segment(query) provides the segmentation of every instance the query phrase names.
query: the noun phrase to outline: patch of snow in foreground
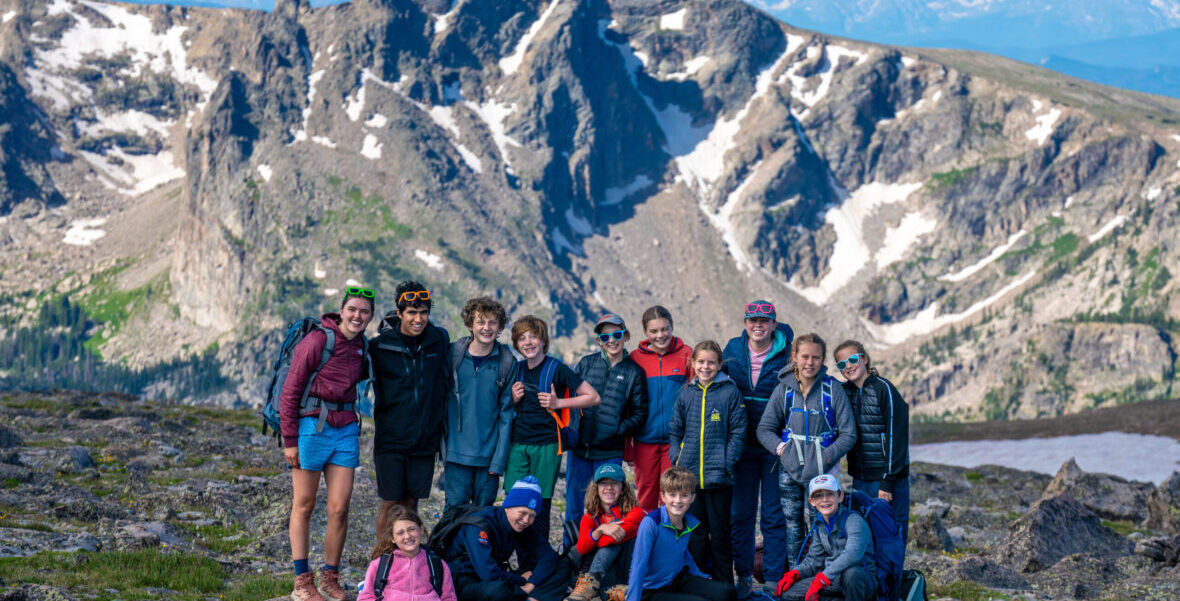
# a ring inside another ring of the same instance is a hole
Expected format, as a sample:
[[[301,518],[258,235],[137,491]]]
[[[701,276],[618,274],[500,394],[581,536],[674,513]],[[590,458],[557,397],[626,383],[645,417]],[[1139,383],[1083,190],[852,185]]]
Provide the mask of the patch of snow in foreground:
[[[367,127],[382,128],[388,123],[388,119],[383,115],[379,113],[375,113],[363,124]]]
[[[361,151],[360,150],[361,155],[372,160],[380,159],[382,155],[382,148],[383,144],[379,143],[374,135],[370,134],[367,134],[364,139]]]
[[[550,4],[535,22],[531,25],[527,31],[518,42],[512,54],[499,60],[499,66],[505,75],[512,75],[517,71],[523,60],[523,56],[532,40],[537,35],[556,7],[560,4],[561,0],[552,0]]]
[[[939,280],[951,282],[958,282],[968,278],[996,260],[1006,252],[1016,242],[1027,233],[1024,229],[1008,237],[1007,242],[998,246],[994,249],[985,257],[979,261],[957,272],[939,276]]]
[[[922,187],[923,183],[897,184],[871,182],[858,188],[839,205],[828,210],[825,214],[825,222],[833,226],[837,238],[828,265],[828,272],[815,287],[794,289],[814,304],[822,305],[836,292],[854,278],[860,266],[867,264],[873,259],[862,229],[864,221],[872,215],[878,207],[903,201]]]
[[[97,228],[106,222],[106,218],[96,218],[94,219],[76,220],[72,222],[63,239],[63,243],[78,246],[88,246],[99,239],[106,235],[105,231]]]
[[[1097,231],[1088,237],[1088,241],[1092,243],[1097,241],[1103,238],[1109,234],[1115,229],[1124,223],[1127,219],[1127,215],[1118,215],[1106,223]]]
[[[888,228],[885,233],[884,242],[876,256],[876,261],[878,268],[882,268],[900,260],[908,249],[922,236],[932,232],[937,228],[938,221],[923,216],[921,212],[915,211],[906,214],[897,226]]]
[[[687,8],[683,8],[674,12],[661,15],[660,20],[660,28],[664,30],[683,30],[686,16]]]
[[[443,262],[441,257],[431,252],[420,249],[416,249],[414,254],[416,258],[424,263],[427,267],[440,272],[443,268]]]
[[[995,465],[1047,474],[1055,474],[1064,462],[1073,457],[1081,469],[1087,472],[1112,474],[1129,480],[1148,481],[1159,484],[1174,471],[1180,470],[1180,442],[1166,437],[1118,432],[1016,440],[995,440],[961,441],[916,445],[911,447],[911,460],[967,467],[975,467],[981,465]]]
[[[264,181],[269,182],[272,176],[272,170],[270,166],[266,164],[262,164],[257,167],[257,169],[260,175],[264,180]]]
[[[650,185],[652,181],[647,175],[639,175],[627,185],[620,187],[613,187],[605,190],[602,205],[607,206],[618,204],[634,193]]]
[[[861,317],[862,323],[874,338],[882,344],[888,346],[899,344],[912,337],[928,334],[948,325],[961,321],[981,311],[1032,279],[1037,271],[1033,270],[1011,282],[992,295],[972,305],[963,312],[951,314],[937,314],[941,303],[935,302],[905,321],[885,324],[877,324]]]
[[[1061,114],[1061,110],[1053,107],[1047,114],[1036,117],[1036,125],[1025,132],[1026,138],[1036,142],[1038,146],[1043,145],[1051,134],[1053,130],[1053,126]],[[1039,102],[1034,100],[1034,105],[1039,109]]]

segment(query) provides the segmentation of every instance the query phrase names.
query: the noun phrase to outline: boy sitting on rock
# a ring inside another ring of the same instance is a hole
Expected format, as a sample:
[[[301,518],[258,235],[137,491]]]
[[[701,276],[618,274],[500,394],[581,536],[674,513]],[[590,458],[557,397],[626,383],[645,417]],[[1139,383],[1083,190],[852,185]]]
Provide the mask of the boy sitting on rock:
[[[848,601],[871,601],[877,586],[873,542],[871,529],[862,516],[841,504],[844,498],[838,479],[830,474],[822,474],[809,481],[809,502],[819,513],[810,534],[811,542],[806,558],[797,565],[796,569],[786,573],[779,582],[776,594],[788,601],[818,601],[821,590],[829,597],[834,593],[841,594]]]

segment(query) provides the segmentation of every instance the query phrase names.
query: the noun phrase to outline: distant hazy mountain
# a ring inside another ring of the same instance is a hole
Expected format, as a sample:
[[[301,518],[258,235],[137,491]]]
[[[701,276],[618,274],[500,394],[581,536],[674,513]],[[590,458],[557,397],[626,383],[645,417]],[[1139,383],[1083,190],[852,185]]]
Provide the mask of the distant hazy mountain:
[[[792,25],[842,36],[900,45],[981,50],[1040,65],[1108,85],[1180,97],[1180,86],[1174,68],[1180,64],[1180,0],[1080,0],[1066,3],[1031,0],[787,0],[781,1],[749,0]]]

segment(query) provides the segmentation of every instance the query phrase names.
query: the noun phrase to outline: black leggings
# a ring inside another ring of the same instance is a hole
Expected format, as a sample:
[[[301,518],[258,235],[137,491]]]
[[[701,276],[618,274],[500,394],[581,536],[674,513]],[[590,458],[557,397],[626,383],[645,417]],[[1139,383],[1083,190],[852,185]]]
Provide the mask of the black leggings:
[[[700,489],[688,512],[698,519],[700,524],[692,533],[689,546],[690,551],[700,570],[711,575],[713,581],[733,585],[733,548],[731,536],[731,518],[733,491],[732,487]]]
[[[732,585],[689,574],[688,569],[684,568],[669,585],[656,589],[644,590],[641,595],[641,601],[736,601],[736,590]]]

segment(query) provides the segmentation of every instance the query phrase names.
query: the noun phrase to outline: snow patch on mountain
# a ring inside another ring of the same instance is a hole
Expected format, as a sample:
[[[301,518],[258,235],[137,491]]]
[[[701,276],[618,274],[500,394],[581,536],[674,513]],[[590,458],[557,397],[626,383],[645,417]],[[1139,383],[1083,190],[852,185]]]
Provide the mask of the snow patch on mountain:
[[[364,126],[374,128],[382,128],[386,126],[389,120],[382,114],[378,113],[374,113],[370,118],[363,123]]]
[[[556,7],[560,4],[562,0],[552,0],[540,16],[529,28],[518,42],[512,54],[499,60],[499,66],[505,75],[513,75],[519,68],[529,45],[551,15]]]
[[[878,268],[883,268],[900,260],[904,255],[921,237],[934,231],[937,227],[938,221],[925,216],[919,211],[915,211],[906,214],[897,226],[887,228],[882,246],[878,251],[875,258]]]
[[[433,30],[436,35],[443,33],[449,28],[451,20],[457,12],[463,3],[463,0],[459,0],[452,3],[451,7],[447,12],[434,16]]]
[[[1026,138],[1036,142],[1038,146],[1043,145],[1052,133],[1054,125],[1063,112],[1057,108],[1050,108],[1049,112],[1035,117],[1036,125],[1025,132]],[[1043,105],[1039,100],[1033,99],[1034,113],[1039,112]]]
[[[826,96],[832,82],[835,68],[839,65],[842,58],[849,57],[854,59],[853,66],[857,65],[867,57],[865,53],[835,44],[828,44],[822,48],[815,46],[808,46],[805,58],[790,71],[788,76],[791,82],[791,95],[809,108],[800,113],[798,118],[803,119],[809,113],[809,109]],[[818,72],[805,77],[798,74],[799,68],[820,54],[825,52],[826,58],[824,65]],[[809,80],[814,77],[820,77],[819,81],[810,91],[806,90]],[[788,35],[788,43],[792,37],[798,37]]]
[[[879,207],[904,201],[923,186],[922,182],[908,183],[894,183],[870,182],[859,187],[850,195],[840,187],[834,186],[843,198],[842,203],[827,210],[824,217],[825,222],[833,227],[836,237],[827,273],[816,286],[804,288],[793,284],[789,286],[812,303],[822,305],[836,292],[854,278],[858,266],[866,265],[874,260],[863,231],[864,221],[873,215]]]
[[[695,74],[712,60],[710,56],[697,56],[684,63],[684,71],[669,73],[663,73],[657,74],[659,80],[668,80],[683,81]]]
[[[607,188],[604,193],[603,206],[608,206],[618,204],[634,193],[651,185],[653,180],[645,175],[639,175],[633,180],[624,186]]]
[[[1090,243],[1094,243],[1110,234],[1113,231],[1124,223],[1127,219],[1127,215],[1118,215],[1110,220],[1094,233],[1087,237]]]
[[[257,166],[257,170],[265,182],[269,182],[272,176],[272,171],[271,167],[267,164],[261,164]]]
[[[372,160],[380,159],[382,155],[382,148],[383,144],[378,142],[377,137],[371,134],[366,134],[360,152],[361,155]]]
[[[883,345],[888,346],[899,344],[913,337],[929,334],[943,327],[965,320],[1000,300],[1005,296],[1031,280],[1037,272],[1033,270],[1006,285],[992,295],[972,305],[962,312],[950,314],[938,314],[940,303],[935,301],[912,317],[901,322],[880,324],[861,318],[862,323],[874,338]]]
[[[143,137],[153,132],[163,138],[167,138],[171,128],[176,122],[172,120],[162,120],[151,114],[134,109],[123,111],[107,113],[97,106],[94,108],[95,122],[90,122],[74,119],[78,129],[83,136],[100,137],[104,131],[117,132],[131,132]]]
[[[185,176],[185,171],[175,165],[174,154],[170,151],[163,151],[155,155],[136,155],[128,154],[118,147],[112,147],[105,155],[84,151],[78,151],[79,155],[104,176],[103,183],[125,195],[139,195],[160,185]],[[113,157],[120,164],[113,164],[109,157]]]
[[[682,8],[674,12],[661,15],[659,25],[661,30],[683,30],[685,25],[685,19],[688,8]]]
[[[954,283],[962,281],[970,277],[995,261],[1005,253],[1019,240],[1028,233],[1023,229],[1009,236],[1006,242],[995,247],[989,254],[977,262],[956,272],[939,276],[940,280]]]
[[[8,22],[17,16],[17,12],[15,10],[11,10],[4,13],[0,18],[0,22],[4,23]]]
[[[441,271],[444,266],[442,258],[438,255],[422,249],[416,249],[414,253],[415,258],[416,258],[428,267],[436,271]]]
[[[366,70],[362,74],[359,88],[354,97],[347,98],[343,107],[350,120],[354,122],[358,121],[365,106],[366,82],[366,78],[363,74]]]
[[[502,103],[493,98],[489,98],[483,104],[472,101],[464,101],[464,105],[468,107],[487,127],[492,136],[493,143],[497,148],[502,160],[506,166],[511,167],[511,160],[508,147],[522,148],[521,143],[507,135],[505,121],[515,110],[515,105]]]
[[[89,246],[99,239],[106,235],[105,231],[97,228],[106,223],[106,218],[96,218],[90,219],[76,220],[72,221],[63,238],[62,242],[66,244],[78,246]]]

